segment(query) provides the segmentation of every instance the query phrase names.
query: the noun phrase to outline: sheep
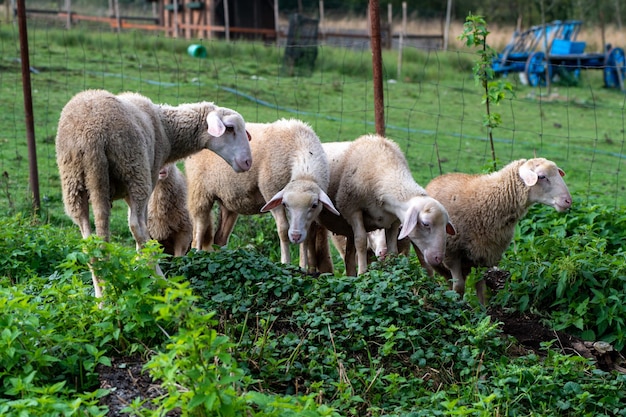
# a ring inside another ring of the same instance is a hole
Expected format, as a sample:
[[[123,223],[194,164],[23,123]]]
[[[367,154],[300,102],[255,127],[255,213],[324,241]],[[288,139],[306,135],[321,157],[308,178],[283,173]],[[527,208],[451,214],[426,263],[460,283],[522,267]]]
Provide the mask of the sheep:
[[[449,220],[445,207],[435,199],[427,195],[425,191],[413,178],[405,157],[397,144],[391,140],[379,135],[364,135],[351,142],[324,143],[323,146],[328,156],[330,169],[330,184],[328,188],[328,194],[342,216],[322,212],[318,218],[321,225],[332,232],[347,237],[345,263],[347,275],[356,275],[355,252],[358,265],[358,275],[367,271],[367,233],[380,228],[385,229],[387,248],[388,253],[397,254],[397,235],[401,238],[408,237],[423,250],[427,261],[435,266],[443,260],[445,248],[446,234],[455,234],[455,228]]]
[[[382,259],[386,256],[387,252],[386,234],[384,229],[377,229],[367,233],[367,242],[368,262],[377,258]],[[345,260],[346,240],[345,236],[340,235],[330,232],[328,232],[331,241],[339,253],[340,257]]]
[[[175,164],[171,163],[163,167],[159,172],[159,178],[150,198],[148,208],[147,227],[151,239],[157,240],[163,247],[164,253],[176,256],[182,256],[186,254],[192,241],[192,224],[187,205],[187,183],[185,177]]]
[[[252,154],[256,164],[246,173],[234,175],[223,168],[222,164],[209,152],[201,152],[186,159],[185,168],[189,184],[188,205],[192,218],[194,231],[192,246],[199,250],[212,250],[212,245],[226,246],[238,215],[252,215],[270,211],[275,219],[281,247],[281,262],[287,264],[291,262],[289,243],[300,244],[305,240],[312,222],[324,208],[334,214],[339,214],[326,193],[329,180],[328,162],[319,138],[308,124],[296,119],[280,119],[271,123],[247,123],[246,127],[255,139],[251,143]],[[213,233],[212,207],[217,200],[220,208],[220,219],[218,229]],[[306,267],[308,262],[305,256],[300,266]]]
[[[182,104],[178,106],[158,105],[140,94],[129,92],[116,95],[104,90],[85,90],[72,97],[61,111],[56,138],[56,158],[60,176],[65,211],[79,227],[83,238],[90,236],[89,201],[93,208],[96,233],[106,241],[110,240],[110,214],[113,200],[124,198],[129,208],[128,223],[137,247],[142,247],[149,238],[147,227],[147,211],[148,201],[162,167],[202,149],[210,149],[227,161],[236,173],[250,170],[252,161],[248,135],[245,130],[245,122],[241,115],[233,110],[217,106],[209,102]],[[93,273],[95,297],[102,297],[99,281]]]
[[[474,175],[459,173],[450,173],[434,178],[426,187],[427,193],[438,200],[445,206],[458,233],[448,238],[444,262],[438,265],[432,265],[433,269],[451,281],[453,289],[463,297],[466,278],[472,267],[496,267],[502,255],[513,239],[516,225],[533,204],[540,203],[554,207],[559,212],[563,212],[571,208],[572,198],[562,177],[566,174],[553,162],[543,158],[514,160],[500,170],[490,174]],[[477,299],[484,305],[485,301],[485,285],[482,280],[476,283]]]

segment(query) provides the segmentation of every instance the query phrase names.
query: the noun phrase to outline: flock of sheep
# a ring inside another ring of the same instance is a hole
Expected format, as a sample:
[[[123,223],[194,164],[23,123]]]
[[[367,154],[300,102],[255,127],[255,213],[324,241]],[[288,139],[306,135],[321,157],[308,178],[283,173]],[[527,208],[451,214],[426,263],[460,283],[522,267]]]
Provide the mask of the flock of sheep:
[[[86,90],[73,97],[62,110],[55,142],[65,210],[80,228],[83,239],[91,235],[89,204],[94,212],[96,234],[106,240],[110,238],[109,223],[113,200],[124,198],[129,208],[128,225],[139,249],[151,238],[160,241],[166,253],[181,257],[191,248],[208,251],[227,244],[238,216],[272,212],[281,244],[281,263],[291,263],[289,244],[300,244],[300,266],[309,272],[334,272],[329,243],[333,243],[343,257],[347,275],[364,274],[372,257],[408,252],[412,246],[427,272],[445,275],[459,294],[464,294],[465,280],[472,267],[496,266],[512,239],[516,224],[535,202],[566,212],[573,202],[563,178],[565,174],[554,162],[541,158],[514,161],[495,173],[484,175],[453,173],[436,177],[424,188],[414,180],[405,156],[394,141],[378,135],[366,135],[349,142],[322,143],[309,124],[293,119],[282,119],[269,123],[246,123],[238,112],[206,102],[177,105],[159,105],[136,93],[113,94],[103,90]],[[102,296],[101,279],[92,273],[96,297]],[[478,299],[485,303],[484,282],[476,283]],[[219,219],[214,226],[213,207],[219,205]],[[175,165],[184,159],[184,175]]]

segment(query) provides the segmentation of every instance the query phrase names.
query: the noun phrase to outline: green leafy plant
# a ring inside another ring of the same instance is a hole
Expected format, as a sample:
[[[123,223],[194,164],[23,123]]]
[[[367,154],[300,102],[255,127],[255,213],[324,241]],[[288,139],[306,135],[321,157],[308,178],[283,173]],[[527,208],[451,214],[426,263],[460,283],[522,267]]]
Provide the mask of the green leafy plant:
[[[594,205],[576,207],[566,214],[556,213],[552,210],[541,208],[534,208],[528,218],[520,222],[517,237],[520,242],[515,253],[507,254],[500,265],[513,273],[506,289],[495,296],[494,302],[506,306],[513,306],[522,311],[534,310],[547,316],[557,330],[564,330],[588,340],[601,340],[612,343],[616,349],[622,351],[626,345],[626,295],[623,290],[626,279],[626,254],[623,248],[626,213],[623,209],[614,209]]]
[[[492,105],[497,105],[506,98],[507,92],[514,95],[512,84],[501,79],[495,79],[495,74],[492,65],[493,59],[497,57],[497,53],[493,48],[488,45],[487,40],[489,33],[485,19],[482,16],[469,14],[463,27],[463,31],[457,38],[465,41],[467,47],[478,47],[477,51],[479,58],[473,68],[474,77],[476,84],[481,86],[484,90],[483,99],[486,109],[486,114],[484,115],[483,124],[487,129],[492,154],[493,170],[497,170],[496,163],[496,156],[493,135],[493,129],[499,126],[502,122],[501,114],[492,111]]]

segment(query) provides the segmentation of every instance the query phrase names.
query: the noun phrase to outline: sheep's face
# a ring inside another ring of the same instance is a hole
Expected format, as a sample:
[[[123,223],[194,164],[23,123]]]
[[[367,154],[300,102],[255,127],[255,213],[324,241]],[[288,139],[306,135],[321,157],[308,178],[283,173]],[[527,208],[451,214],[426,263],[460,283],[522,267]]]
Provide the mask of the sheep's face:
[[[252,158],[249,142],[251,138],[245,127],[245,122],[241,115],[230,109],[218,107],[207,115],[207,124],[209,137],[207,141],[207,148],[217,154],[230,164],[235,172],[242,172],[247,171],[251,168]]]
[[[567,186],[563,179],[564,171],[557,167],[554,162],[541,158],[536,158],[526,161],[519,169],[519,175],[527,186],[530,187],[528,201],[530,205],[537,203],[548,205],[554,207],[557,211],[562,212],[566,211],[571,207],[572,199]]]
[[[286,215],[289,225],[288,235],[291,243],[296,244],[302,243],[306,239],[308,231],[313,221],[316,220],[323,208],[325,208],[337,215],[339,215],[327,194],[322,190],[314,182],[302,181],[290,183],[282,190],[277,193],[261,210],[262,213],[282,205]]]
[[[387,255],[387,246],[385,229],[377,229],[367,233],[368,248],[372,249],[376,257],[383,258]]]
[[[436,266],[443,262],[445,254],[447,235],[452,235],[456,234],[455,228],[449,221],[449,217],[447,212],[443,205],[436,200],[429,197],[419,197],[411,200],[411,204],[405,215],[405,218],[398,239],[402,239],[407,236],[420,250],[423,254],[427,263]]]

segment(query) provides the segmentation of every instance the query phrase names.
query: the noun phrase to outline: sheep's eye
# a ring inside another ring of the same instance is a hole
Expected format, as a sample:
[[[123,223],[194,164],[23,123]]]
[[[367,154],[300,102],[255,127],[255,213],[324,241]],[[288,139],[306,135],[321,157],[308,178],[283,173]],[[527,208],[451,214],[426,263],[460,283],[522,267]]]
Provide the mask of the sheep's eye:
[[[546,176],[544,175],[538,175],[538,179],[542,180],[546,179]]]
[[[234,127],[232,126],[226,126],[225,132],[226,131],[228,133],[233,133],[234,131]]]
[[[313,203],[312,206],[313,209],[316,209],[318,207],[318,203]]]
[[[426,228],[430,227],[429,223],[425,222],[422,222],[422,226]]]

